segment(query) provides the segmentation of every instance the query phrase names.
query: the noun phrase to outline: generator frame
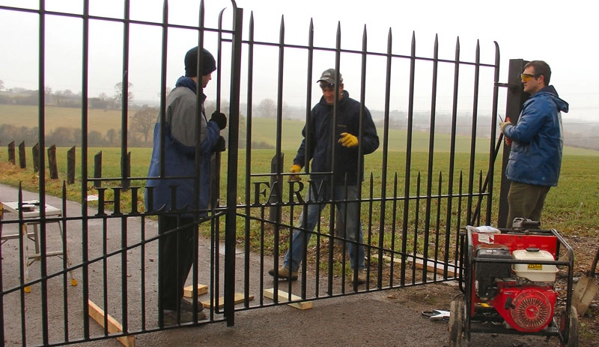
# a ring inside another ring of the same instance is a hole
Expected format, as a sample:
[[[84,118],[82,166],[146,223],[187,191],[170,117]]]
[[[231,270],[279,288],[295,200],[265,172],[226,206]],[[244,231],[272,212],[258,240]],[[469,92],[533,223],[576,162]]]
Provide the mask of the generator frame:
[[[477,257],[476,252],[480,243],[479,236],[485,234],[475,232],[470,228],[466,228],[460,235],[460,263],[464,265],[460,267],[458,279],[461,293],[451,303],[449,325],[450,347],[467,345],[472,333],[538,335],[550,337],[557,336],[563,347],[578,347],[578,316],[575,308],[572,304],[574,255],[571,247],[557,230],[527,229],[529,230],[499,229],[500,233],[484,236],[493,238],[491,242],[496,245],[508,246],[510,253],[518,249],[537,248],[551,253],[554,257],[555,261],[503,259],[498,260],[484,257]],[[557,310],[548,326],[537,332],[521,332],[502,324],[503,319],[494,308],[481,300],[476,293],[475,272],[478,264],[482,263],[513,264],[531,264],[554,265],[559,269],[567,269],[567,290],[565,294],[558,294],[558,302],[565,302],[565,307],[559,314],[559,319],[557,319]]]

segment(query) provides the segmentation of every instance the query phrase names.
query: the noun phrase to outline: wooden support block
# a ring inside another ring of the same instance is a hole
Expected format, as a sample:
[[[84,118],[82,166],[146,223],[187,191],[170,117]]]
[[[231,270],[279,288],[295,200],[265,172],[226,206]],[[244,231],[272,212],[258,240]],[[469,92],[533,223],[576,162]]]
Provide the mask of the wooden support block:
[[[208,285],[200,284],[198,284],[197,288],[197,292],[198,296],[204,294],[208,292]],[[190,298],[193,296],[193,286],[189,285],[191,286],[184,287],[184,296]]]
[[[390,256],[384,255],[383,254],[382,259],[391,262],[392,259],[394,263],[398,263],[401,264],[402,262],[402,258],[398,256],[391,258]],[[376,259],[378,259],[378,254],[373,254],[372,253],[371,258]]]
[[[98,324],[104,328],[105,311],[95,304],[90,300],[88,300],[89,312],[90,317],[94,319]],[[107,329],[108,333],[118,333],[123,332],[122,326],[119,322],[109,315],[107,315],[107,322],[108,326]],[[117,337],[117,340],[126,347],[135,347],[135,335],[129,335],[127,336]]]
[[[446,264],[441,261],[437,261],[436,263],[434,259],[427,259],[427,269],[428,271],[443,275],[445,269],[445,265],[447,265],[447,276],[454,277],[458,271],[456,265],[452,264]],[[424,259],[416,259],[416,268],[420,269],[424,269]],[[417,257],[423,258],[423,255],[417,254]]]
[[[305,301],[301,302],[294,302],[287,305],[303,310],[312,309],[313,305],[312,301]],[[278,302],[288,302],[289,295],[290,294],[284,291],[278,290]],[[269,289],[264,289],[264,297],[274,300],[275,295],[274,294],[274,288]],[[297,301],[302,300],[301,297],[291,294],[291,301]]]
[[[241,293],[235,293],[234,298],[234,304],[239,304],[244,302],[245,300],[245,296]],[[201,303],[204,307],[205,308],[212,308],[210,300],[205,300],[207,301],[202,301]],[[218,308],[223,308],[224,306],[224,297],[219,297],[218,302]],[[249,301],[253,300],[255,296],[251,295],[249,297]]]
[[[445,263],[438,261],[435,264],[435,260],[431,259],[427,259],[427,270],[431,272],[436,271],[437,273],[442,275],[444,272]],[[414,262],[415,258],[415,265],[417,269],[424,269],[424,260],[418,258],[423,258],[423,256],[418,254],[416,259],[414,256],[407,256],[408,262]],[[447,264],[447,275],[451,277],[455,277],[458,270],[455,264]],[[397,256],[393,258],[393,262],[401,264],[402,262],[402,256]],[[384,260],[391,261],[391,257],[386,255],[382,255]],[[374,259],[378,259],[378,254],[374,254],[370,256]]]

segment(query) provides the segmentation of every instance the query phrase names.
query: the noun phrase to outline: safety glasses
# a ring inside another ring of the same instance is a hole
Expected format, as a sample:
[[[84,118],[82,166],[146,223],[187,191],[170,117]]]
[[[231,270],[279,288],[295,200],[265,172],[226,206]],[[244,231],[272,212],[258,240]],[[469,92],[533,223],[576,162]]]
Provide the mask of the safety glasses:
[[[525,82],[526,82],[533,78],[536,78],[537,76],[533,74],[529,74],[523,73],[521,75],[521,80]]]
[[[335,89],[335,84],[326,83],[322,82],[320,82],[320,88],[325,91],[331,91]]]

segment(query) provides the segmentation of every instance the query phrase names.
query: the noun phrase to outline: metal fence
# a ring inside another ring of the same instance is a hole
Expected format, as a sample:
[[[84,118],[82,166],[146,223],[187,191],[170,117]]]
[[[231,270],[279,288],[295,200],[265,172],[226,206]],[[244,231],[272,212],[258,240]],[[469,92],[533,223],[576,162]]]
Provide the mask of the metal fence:
[[[221,11],[214,27],[205,26],[205,3],[200,3],[199,26],[168,23],[168,1],[164,2],[162,23],[130,18],[130,2],[126,0],[122,18],[93,16],[86,0],[80,13],[49,11],[41,0],[38,9],[0,6],[0,10],[39,17],[38,139],[40,148],[46,148],[45,69],[45,28],[47,18],[74,18],[82,22],[81,136],[78,162],[89,162],[89,96],[90,26],[99,21],[122,24],[122,95],[129,95],[129,67],[136,62],[129,55],[132,28],[146,27],[161,31],[160,109],[164,113],[168,90],[169,34],[177,30],[193,33],[199,46],[210,47],[217,59],[215,108],[228,114],[227,151],[216,156],[212,203],[195,239],[197,253],[185,290],[187,296],[196,297],[210,310],[209,319],[195,324],[222,322],[233,325],[236,311],[292,303],[306,309],[312,301],[339,296],[452,280],[459,270],[459,232],[467,224],[491,224],[494,184],[499,182],[494,163],[501,144],[495,141],[499,82],[499,47],[494,43],[487,63],[482,61],[479,42],[465,60],[458,38],[450,58],[443,58],[437,37],[428,56],[417,54],[415,32],[406,47],[398,48],[389,29],[385,51],[370,50],[365,26],[357,49],[344,48],[340,23],[332,46],[315,45],[316,29],[311,21],[307,29],[307,43],[287,42],[284,18],[280,22],[279,42],[267,42],[255,36],[254,17],[232,3],[232,11]],[[132,164],[150,159],[130,152],[127,130],[121,130],[120,173],[104,169],[102,178],[94,178],[85,165],[79,165],[78,191],[63,184],[61,197],[48,196],[48,174],[41,168],[36,193],[20,189],[2,191],[4,211],[0,268],[0,339],[3,345],[56,345],[116,337],[128,346],[134,343],[133,335],[167,329],[158,320],[158,235],[156,216],[165,212],[159,210],[145,211],[141,200],[145,192],[145,173],[135,175]],[[359,187],[359,200],[328,200],[305,251],[298,281],[274,281],[267,270],[280,266],[302,211],[315,202],[305,197],[311,182],[309,164],[300,174],[301,182],[289,182],[287,170],[302,138],[300,133],[320,95],[313,87],[324,68],[334,67],[343,74],[346,89],[355,89],[352,97],[371,110],[380,140],[379,150],[364,157],[365,180]],[[350,242],[343,233],[343,221],[333,212],[335,204],[359,203],[367,278],[366,284],[355,285],[347,251]],[[264,97],[264,80],[269,83],[270,97],[277,101],[273,118],[258,114],[257,97]],[[121,129],[128,129],[130,119],[128,98],[121,98]],[[290,96],[304,100],[296,110],[302,115],[294,120],[286,103]],[[39,168],[46,167],[45,156],[39,156]],[[173,55],[181,62],[184,51]],[[258,148],[266,140],[271,148]]]

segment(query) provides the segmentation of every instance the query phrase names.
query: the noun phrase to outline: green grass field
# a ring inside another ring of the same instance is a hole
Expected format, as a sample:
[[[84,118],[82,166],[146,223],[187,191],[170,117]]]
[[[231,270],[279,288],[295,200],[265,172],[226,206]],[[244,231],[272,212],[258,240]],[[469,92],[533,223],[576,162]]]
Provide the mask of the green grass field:
[[[599,165],[599,151],[594,151],[565,147],[560,185],[551,190],[547,199],[543,222],[545,227],[551,227],[573,234],[593,236],[599,232],[597,225],[599,218],[599,183],[596,170]],[[366,181],[363,185],[363,197],[370,197],[370,176],[372,176],[372,197],[379,199],[383,194],[383,185],[386,197],[405,195],[406,169],[406,141],[407,135],[405,130],[390,130],[388,139],[383,139],[383,132],[380,128],[381,145],[378,151],[366,157],[365,164]],[[444,194],[449,188],[450,136],[442,134],[435,135],[435,150],[431,158],[428,153],[429,134],[425,132],[414,132],[410,159],[409,196],[425,195],[428,189],[427,180],[430,172],[432,181],[430,189],[432,194],[439,193],[438,180],[442,180],[441,190]],[[303,121],[285,120],[279,129],[274,119],[255,118],[251,123],[244,122],[241,127],[242,138],[251,126],[252,142],[265,142],[274,146],[279,142],[284,156],[283,173],[291,165],[293,157],[302,138]],[[476,192],[488,169],[490,140],[483,138],[476,139],[476,155],[472,159],[469,154],[472,139],[468,136],[458,136],[455,141],[455,159],[453,191],[458,191],[459,174],[463,174],[463,192],[468,186],[472,161],[473,187]],[[276,153],[275,149],[255,149],[250,152],[250,165],[246,165],[246,150],[240,150],[236,177],[238,181],[238,202],[245,202],[246,176],[251,176],[250,183],[269,180],[264,174],[269,173],[271,160]],[[32,172],[31,148],[29,143],[26,152],[28,169],[22,170],[7,164],[7,147],[0,147],[0,182],[12,185],[23,184],[24,189],[35,190],[39,188],[38,176]],[[88,148],[88,178],[94,174],[94,156],[101,151],[103,158],[102,177],[107,178],[120,178],[121,148]],[[37,121],[37,108],[0,105],[0,116],[4,122],[20,126],[33,126]],[[64,109],[49,107],[46,111],[47,130],[61,126],[76,127],[81,117],[77,109]],[[109,129],[120,125],[120,111],[90,111],[90,129],[104,133]],[[151,148],[130,148],[126,151],[131,153],[131,177],[145,178],[151,152]],[[66,178],[66,155],[68,148],[57,148],[60,180],[48,182],[47,190],[50,194],[59,195],[62,183]],[[82,186],[80,165],[81,147],[77,146],[76,184],[67,187],[68,198],[78,201],[85,190]],[[226,201],[227,171],[227,151],[222,157],[221,182],[221,201]],[[501,152],[496,162],[494,206],[497,206],[500,181]],[[385,166],[382,151],[387,140],[388,155]],[[105,186],[116,185],[118,181],[104,182]],[[132,185],[143,185],[143,181],[133,181]],[[429,160],[434,164],[429,170]],[[280,129],[280,141],[276,136]],[[386,181],[382,182],[382,176],[386,176]],[[10,142],[2,139],[3,144]],[[417,186],[418,176],[421,182]],[[93,186],[88,182],[87,187]]]

